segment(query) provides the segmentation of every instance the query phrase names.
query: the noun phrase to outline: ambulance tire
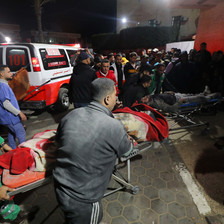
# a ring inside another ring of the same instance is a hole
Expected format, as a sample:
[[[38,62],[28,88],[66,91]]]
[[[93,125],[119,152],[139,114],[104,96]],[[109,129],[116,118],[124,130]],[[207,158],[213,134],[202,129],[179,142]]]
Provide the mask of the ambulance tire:
[[[66,88],[61,87],[59,90],[57,102],[55,104],[55,110],[60,111],[58,112],[66,111],[69,107],[70,105],[68,93],[68,89]]]

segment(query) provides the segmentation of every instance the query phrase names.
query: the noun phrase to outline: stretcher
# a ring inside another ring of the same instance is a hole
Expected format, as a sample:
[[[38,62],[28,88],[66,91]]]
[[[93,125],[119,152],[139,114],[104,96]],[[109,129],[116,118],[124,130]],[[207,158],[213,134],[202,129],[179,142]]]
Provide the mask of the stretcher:
[[[196,115],[215,114],[217,110],[217,105],[223,101],[222,97],[218,97],[216,98],[208,99],[207,101],[203,102],[197,102],[185,103],[181,104],[179,109],[177,112],[169,113],[170,114],[165,117],[168,119],[173,119],[176,121],[170,126],[169,130],[171,134],[173,130],[174,131],[175,131],[183,129],[188,129],[200,127],[205,127],[204,132],[206,134],[209,130],[209,122],[194,121],[194,120],[193,116]],[[181,125],[179,128],[175,126],[180,125]],[[180,124],[184,123],[184,125]]]
[[[115,189],[105,193],[104,197],[114,193],[121,190],[127,189],[131,191],[131,193],[136,194],[140,191],[138,186],[134,186],[130,183],[131,179],[130,166],[130,160],[137,155],[138,155],[148,150],[152,147],[152,143],[150,142],[144,142],[140,144],[139,144],[133,148],[132,152],[126,157],[122,157],[118,159],[117,159],[112,176],[113,179],[122,185],[121,187]],[[23,186],[17,188],[13,191],[8,193],[9,196],[13,196],[20,193],[24,193],[28,191],[32,190],[50,183],[53,179],[51,174],[41,179]],[[124,177],[119,171],[119,169],[124,166],[122,165],[121,167],[121,163],[126,163],[127,167],[127,178]]]
[[[131,164],[131,159],[137,155],[141,154],[146,151],[150,149],[152,146],[152,142],[144,142],[140,144],[139,144],[133,148],[132,152],[126,157],[122,157],[118,159],[117,159],[112,176],[113,179],[121,185],[121,186],[114,189],[106,192],[104,195],[104,197],[105,197],[114,193],[118,191],[124,190],[128,190],[131,191],[132,194],[136,194],[139,192],[139,188],[137,185],[135,186],[131,184],[131,167],[130,162]],[[124,177],[119,170],[125,166],[121,164],[124,163],[125,163],[127,170],[127,177]]]
[[[17,175],[10,175],[9,171],[5,172],[5,174],[3,170],[2,181],[3,184],[16,189],[12,192],[7,193],[11,196],[29,191],[37,188],[51,182],[52,178],[51,170],[53,169],[53,166],[48,162],[53,160],[53,152],[55,156],[57,148],[54,143],[55,130],[47,130],[41,133],[38,133],[31,139],[18,146],[22,149],[17,149],[25,151],[23,147],[27,147],[26,150],[29,150],[29,148],[35,152],[35,169],[33,171],[27,170],[21,174]],[[130,190],[133,194],[137,194],[139,190],[139,186],[133,186],[130,182],[131,177],[130,167],[131,159],[137,155],[144,152],[152,147],[152,141],[161,141],[168,136],[168,124],[165,118],[159,113],[152,108],[149,107],[142,104],[137,105],[132,109],[144,109],[154,111],[156,120],[155,120],[149,115],[144,113],[133,111],[132,112],[127,109],[116,111],[116,113],[121,112],[125,114],[131,112],[134,116],[139,117],[139,121],[144,123],[145,131],[146,131],[144,140],[134,146],[129,156],[120,158],[116,161],[112,178],[122,186],[109,192],[106,192],[105,196],[106,196],[120,190],[125,189]],[[127,178],[123,177],[119,171],[125,164],[127,168]],[[24,178],[24,181],[17,181],[20,182],[19,186],[16,180],[20,180]],[[16,154],[16,148],[13,153]],[[32,164],[28,165],[32,168]],[[52,169],[47,169],[46,167],[50,168]],[[0,163],[1,165],[1,158]]]
[[[193,116],[198,114],[203,115],[208,115],[215,114],[217,110],[217,105],[223,101],[220,93],[214,93],[207,95],[202,94],[204,93],[194,95],[192,94],[181,94],[177,93],[174,97],[172,94],[172,99],[176,96],[176,103],[172,104],[168,104],[171,98],[166,102],[164,98],[164,94],[159,97],[159,95],[155,97],[155,99],[152,104],[154,108],[160,112],[165,116],[167,120],[175,121],[171,126],[171,122],[169,122],[170,125],[169,130],[170,132],[182,129],[187,129],[197,127],[206,126],[205,131],[207,132],[209,128],[209,123],[207,122],[195,121]],[[179,127],[175,126],[179,125]]]

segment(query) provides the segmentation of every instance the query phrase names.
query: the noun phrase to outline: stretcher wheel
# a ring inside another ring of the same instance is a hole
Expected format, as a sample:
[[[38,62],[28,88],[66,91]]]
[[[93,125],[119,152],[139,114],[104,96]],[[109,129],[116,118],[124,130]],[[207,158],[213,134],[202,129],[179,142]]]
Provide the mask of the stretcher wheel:
[[[134,186],[131,190],[132,190],[132,194],[136,195],[137,194],[139,193],[140,189],[138,186]]]
[[[209,134],[209,128],[206,128],[201,132],[202,136],[205,136]]]

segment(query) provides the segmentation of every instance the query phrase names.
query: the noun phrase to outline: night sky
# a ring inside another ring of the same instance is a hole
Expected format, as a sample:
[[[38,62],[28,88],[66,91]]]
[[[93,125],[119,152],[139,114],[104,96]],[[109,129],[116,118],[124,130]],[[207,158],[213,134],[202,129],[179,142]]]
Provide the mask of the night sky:
[[[46,31],[66,32],[81,33],[83,37],[92,35],[93,34],[101,33],[116,32],[116,0],[54,0],[43,5],[42,16],[43,30]],[[25,30],[37,29],[37,25],[35,13],[34,9],[32,6],[34,0],[1,0],[1,4],[0,23],[6,23],[19,24],[22,31]]]

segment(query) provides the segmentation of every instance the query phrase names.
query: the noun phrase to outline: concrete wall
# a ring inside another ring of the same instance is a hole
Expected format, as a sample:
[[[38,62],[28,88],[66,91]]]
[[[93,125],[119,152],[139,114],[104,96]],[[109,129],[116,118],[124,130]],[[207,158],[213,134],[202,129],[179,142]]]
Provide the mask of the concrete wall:
[[[199,49],[200,43],[205,42],[207,43],[207,48],[210,52],[214,52],[215,51],[220,50],[224,51],[224,0],[223,2],[216,5],[217,6],[209,9],[207,9],[201,10],[201,14],[200,14],[198,26],[197,33],[195,41],[195,49],[197,50]]]
[[[196,9],[173,9],[169,8],[167,4],[167,0],[117,0],[117,32],[124,28],[136,26],[143,26],[148,25],[148,20],[155,19],[161,21],[160,26],[172,26],[172,16],[180,16],[187,17],[188,21],[182,23],[180,30],[180,39],[187,36],[192,35],[197,32],[196,31],[197,26],[196,23],[200,13],[200,10]],[[126,24],[122,24],[121,20],[124,16],[128,20]]]

